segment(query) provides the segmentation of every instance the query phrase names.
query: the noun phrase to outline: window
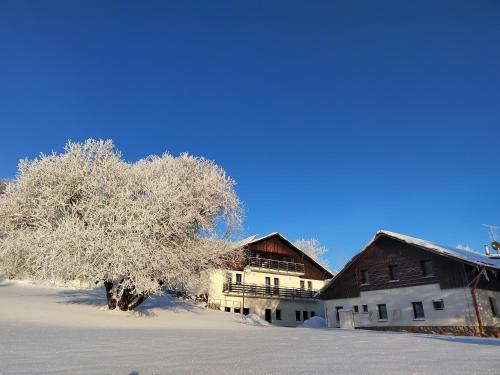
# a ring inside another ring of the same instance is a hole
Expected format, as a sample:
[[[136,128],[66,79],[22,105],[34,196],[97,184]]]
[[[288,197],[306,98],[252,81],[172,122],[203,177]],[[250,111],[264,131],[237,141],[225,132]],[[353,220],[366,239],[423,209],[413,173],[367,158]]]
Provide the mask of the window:
[[[242,280],[242,274],[236,274],[236,282],[237,284],[241,284]]]
[[[271,278],[269,277],[265,277],[265,283],[266,289],[266,293],[269,294],[271,293]]]
[[[234,313],[240,313],[241,312],[240,308],[234,308]]]
[[[309,315],[308,311],[303,311],[303,319],[304,321],[309,319]]]
[[[359,313],[359,310],[358,305],[354,305],[353,307],[354,313]]]
[[[310,314],[311,318],[315,317],[315,313],[313,310]]]
[[[489,301],[491,309],[493,316],[495,316],[496,317],[500,315],[498,309],[497,302],[496,304],[496,299],[492,297],[489,297]]]
[[[279,278],[274,278],[274,285],[273,294],[279,294]]]
[[[250,311],[249,308],[243,308],[243,314],[245,315],[249,315]]]
[[[423,306],[422,302],[414,302],[412,303],[414,315],[414,319],[425,319],[424,309]]]
[[[225,307],[224,310],[226,312],[231,312],[231,307]]]
[[[296,311],[296,321],[301,321],[301,313],[300,311]]]
[[[432,263],[430,260],[425,260],[421,262],[421,264],[422,272],[424,277],[433,276],[433,272]]]
[[[366,270],[361,270],[361,284],[369,284],[369,278],[368,271]]]
[[[305,289],[305,284],[304,280],[300,280],[300,289]]]
[[[388,318],[386,304],[377,304],[378,308],[379,320],[388,320]]]
[[[340,321],[340,316],[339,311],[343,309],[343,306],[336,306],[336,320],[339,321]]]
[[[308,290],[312,290],[313,289],[312,286],[312,281],[308,281],[307,283],[308,287]]]
[[[364,313],[368,313],[368,305],[362,305],[362,308]]]
[[[276,309],[275,313],[276,317],[276,320],[282,320],[281,315],[281,311],[280,309]]]
[[[399,280],[399,275],[398,268],[396,265],[393,265],[389,266],[389,273],[390,279],[391,281],[395,281]]]
[[[444,303],[443,299],[439,299],[441,300],[433,300],[433,306],[435,310],[444,310]]]

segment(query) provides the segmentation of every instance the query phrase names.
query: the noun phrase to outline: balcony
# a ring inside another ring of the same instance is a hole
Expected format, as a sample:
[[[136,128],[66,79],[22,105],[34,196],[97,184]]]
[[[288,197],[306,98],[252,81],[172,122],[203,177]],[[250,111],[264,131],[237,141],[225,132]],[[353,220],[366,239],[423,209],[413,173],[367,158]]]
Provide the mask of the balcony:
[[[316,290],[312,290],[296,288],[285,288],[265,285],[253,284],[229,283],[225,283],[223,287],[223,293],[226,294],[237,295],[260,296],[268,298],[274,298],[293,299],[297,298],[306,299],[312,299],[317,292]]]
[[[248,265],[252,268],[259,271],[265,270],[269,272],[279,273],[283,273],[297,275],[304,275],[304,264],[300,263],[283,261],[278,260],[268,259],[257,257],[249,257],[248,260],[249,260]]]

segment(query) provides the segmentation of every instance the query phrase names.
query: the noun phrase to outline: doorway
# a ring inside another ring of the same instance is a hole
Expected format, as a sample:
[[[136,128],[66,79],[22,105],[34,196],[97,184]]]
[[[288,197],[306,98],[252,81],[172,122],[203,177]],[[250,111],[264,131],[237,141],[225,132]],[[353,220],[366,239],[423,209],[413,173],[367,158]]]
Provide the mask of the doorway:
[[[270,323],[271,323],[271,309],[265,309],[265,320]]]

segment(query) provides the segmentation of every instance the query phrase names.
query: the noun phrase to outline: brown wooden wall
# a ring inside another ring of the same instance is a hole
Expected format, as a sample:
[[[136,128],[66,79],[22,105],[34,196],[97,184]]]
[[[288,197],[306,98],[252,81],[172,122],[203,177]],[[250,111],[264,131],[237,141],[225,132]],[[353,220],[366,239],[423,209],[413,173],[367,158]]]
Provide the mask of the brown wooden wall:
[[[270,237],[254,244],[250,244],[248,248],[249,252],[258,252],[262,254],[267,254],[270,256],[277,255],[276,259],[283,256],[290,258],[293,257],[295,262],[303,263],[305,270],[304,279],[324,280],[327,276],[324,271],[319,268],[302,255],[292,248],[278,237]]]
[[[500,271],[493,271],[489,270],[488,275],[489,281],[482,276],[477,288],[480,289],[500,291]],[[478,274],[479,270],[475,267],[466,264],[465,269],[469,283],[473,283],[474,279]]]
[[[439,283],[442,289],[467,286],[467,279],[463,263],[438,255],[422,249],[391,238],[382,236],[377,240],[355,261],[347,268],[321,296],[325,299],[333,299],[359,297],[361,291],[367,291]],[[421,264],[422,260],[431,260],[432,262],[434,276],[424,277]],[[390,281],[389,265],[398,265],[399,281]],[[361,285],[361,270],[368,270],[369,276],[369,285]]]

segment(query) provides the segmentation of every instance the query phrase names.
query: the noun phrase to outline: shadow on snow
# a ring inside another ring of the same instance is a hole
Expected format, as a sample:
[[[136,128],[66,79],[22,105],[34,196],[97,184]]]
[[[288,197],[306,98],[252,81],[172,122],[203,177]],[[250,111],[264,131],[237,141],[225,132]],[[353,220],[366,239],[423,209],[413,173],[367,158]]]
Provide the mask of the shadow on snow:
[[[418,336],[420,337],[430,339],[450,342],[454,343],[469,344],[479,345],[494,346],[500,346],[500,340],[493,338],[468,337],[442,336],[434,336],[426,335],[424,336]]]
[[[151,316],[155,316],[154,310],[167,310],[175,312],[184,312],[188,311],[193,312],[200,312],[205,309],[192,302],[182,300],[167,293],[160,293],[152,296],[132,311],[140,315]],[[58,303],[70,304],[89,305],[99,307],[106,307],[107,303],[104,288],[96,288],[94,289],[78,289],[64,290],[59,292],[58,295],[64,299]]]

